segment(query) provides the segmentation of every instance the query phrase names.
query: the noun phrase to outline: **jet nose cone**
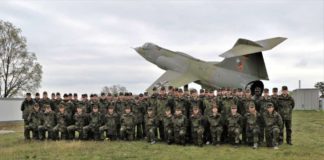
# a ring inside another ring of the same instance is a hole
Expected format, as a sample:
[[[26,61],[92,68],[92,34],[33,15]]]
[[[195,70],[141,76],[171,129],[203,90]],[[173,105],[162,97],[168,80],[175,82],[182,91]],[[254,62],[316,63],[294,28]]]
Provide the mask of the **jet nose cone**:
[[[133,49],[135,50],[135,51],[142,55],[143,53],[143,48],[141,47],[137,47]]]

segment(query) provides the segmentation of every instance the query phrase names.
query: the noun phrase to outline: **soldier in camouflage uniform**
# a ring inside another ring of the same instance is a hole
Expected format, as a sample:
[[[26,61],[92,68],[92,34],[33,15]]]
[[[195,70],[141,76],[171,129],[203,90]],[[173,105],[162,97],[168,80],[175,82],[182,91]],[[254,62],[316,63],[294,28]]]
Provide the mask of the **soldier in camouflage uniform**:
[[[286,128],[286,143],[290,145],[292,145],[292,140],[291,136],[292,132],[292,111],[294,107],[295,103],[293,99],[289,94],[288,96],[288,88],[287,86],[283,86],[282,89],[282,93],[279,97],[278,102],[278,109],[283,121],[283,126],[280,131],[279,142],[280,145],[283,141],[283,136],[284,128]]]
[[[50,140],[50,139],[55,140],[53,129],[56,124],[56,119],[55,115],[56,115],[54,111],[52,111],[51,106],[46,104],[45,106],[44,104],[45,110],[45,111],[42,117],[43,124],[39,126],[38,127],[39,136],[40,140],[44,140],[46,137],[46,130],[48,134],[47,139]]]
[[[128,106],[128,104],[125,108],[125,112],[121,117],[120,119],[121,125],[120,131],[121,137],[124,140],[130,140],[130,141],[134,140],[135,132],[136,119],[135,115],[131,112],[131,106]]]
[[[108,101],[106,99],[106,94],[105,93],[101,93],[101,95],[99,99],[99,112],[104,115],[107,113],[108,105]]]
[[[56,98],[54,102],[53,100],[54,106],[54,110],[52,111],[59,112],[59,106],[62,101],[62,100],[61,96],[59,92],[56,93]]]
[[[260,114],[256,111],[254,102],[250,102],[249,105],[249,112],[244,115],[244,125],[246,133],[246,141],[248,145],[252,145],[253,143],[253,147],[254,149],[258,148],[259,138],[260,131],[260,127],[262,124],[262,118]]]
[[[147,110],[147,114],[145,116],[145,125],[147,136],[147,141],[152,144],[155,144],[156,143],[155,138],[156,138],[155,134],[156,126],[156,118],[153,112],[153,110],[150,106]]]
[[[40,104],[40,99],[41,101],[40,95],[41,94],[37,92],[36,94],[35,92],[35,96],[34,99],[35,103]]]
[[[83,139],[90,139],[99,140],[100,138],[99,127],[102,126],[103,122],[103,117],[101,113],[100,114],[99,109],[97,105],[93,105],[92,107],[92,111],[89,115],[89,123],[88,125],[83,127]],[[93,134],[93,137],[88,136],[89,134],[90,132],[92,136]]]
[[[33,106],[35,103],[35,101],[31,98],[31,94],[27,92],[25,100],[23,101],[21,105],[22,117],[24,121],[24,135],[25,139],[30,139],[29,132],[27,135],[27,130],[25,129],[27,129],[29,124],[28,121],[28,117],[33,108]]]
[[[70,140],[75,139],[75,133],[77,130],[78,134],[78,138],[80,141],[83,137],[83,127],[87,125],[89,120],[88,114],[83,111],[84,106],[77,105],[77,111],[73,116],[74,124],[68,126],[67,128],[68,136]]]
[[[163,116],[165,112],[165,108],[167,107],[168,103],[168,99],[165,89],[165,87],[161,87],[159,96],[158,97],[156,109],[157,113],[157,117],[158,123],[157,121],[157,126],[159,133],[160,138],[163,142],[165,140],[164,137],[164,133],[163,120]],[[170,107],[169,105],[168,107]]]
[[[114,106],[112,105],[111,104],[108,108],[108,112],[105,114],[104,119],[104,125],[99,128],[101,140],[105,139],[104,134],[105,131],[106,133],[106,137],[110,139],[108,140],[116,140],[117,138],[117,124],[119,120],[119,116],[118,115],[114,110]]]
[[[140,104],[139,96],[136,96],[135,99],[135,103],[132,109],[132,111],[135,116],[137,121],[136,126],[136,139],[140,139],[144,138],[143,136],[144,128],[146,128],[142,126],[144,119],[145,110],[144,106]]]
[[[211,115],[210,113],[207,117],[207,119],[210,125],[210,131],[212,139],[213,146],[214,145],[220,145],[221,137],[223,130],[223,118],[219,112],[218,111],[218,107],[216,103],[213,103],[212,106]]]
[[[42,125],[42,113],[40,112],[40,108],[38,103],[36,103],[33,105],[33,109],[30,113],[27,119],[28,123],[28,125],[29,126],[25,127],[26,139],[30,139],[30,131],[32,132],[33,138],[34,139],[38,140],[39,138],[38,126]]]
[[[188,126],[187,122],[187,118],[182,114],[182,108],[178,107],[176,107],[175,115],[172,118],[173,127],[174,131],[174,140],[176,144],[180,144],[185,145],[186,141],[186,127]]]
[[[166,144],[171,144],[173,141],[173,125],[172,120],[173,116],[172,115],[171,110],[168,106],[165,110],[165,113],[163,119],[164,130],[165,140],[168,143]]]
[[[193,142],[194,144],[199,146],[202,147],[203,143],[204,126],[203,125],[204,120],[203,117],[200,112],[199,106],[193,106],[193,112],[190,118],[191,127],[191,131]]]
[[[45,110],[45,105],[49,105],[53,108],[51,109],[55,109],[52,101],[50,101],[52,100],[48,98],[48,95],[46,91],[44,91],[43,94],[42,100],[41,98],[39,104],[40,105],[40,109],[43,113]]]
[[[260,104],[260,112],[258,112],[262,115],[266,112],[267,108],[267,104],[269,103],[273,103],[274,104],[270,96],[269,95],[269,89],[267,88],[264,89],[264,94],[261,99]],[[259,142],[262,143],[264,142],[264,133],[265,135],[264,127],[262,124],[260,127],[260,131]]]
[[[275,111],[274,112],[274,107],[272,103],[268,103],[267,108],[267,113],[266,111],[263,115],[263,117],[265,128],[266,142],[268,147],[274,147],[274,149],[278,149],[278,140],[280,131],[280,127],[281,129],[283,124],[280,114]]]
[[[141,109],[143,113],[140,115],[142,120],[141,126],[142,128],[143,133],[142,137],[146,137],[146,132],[145,125],[144,116],[147,111],[147,109],[149,105],[147,100],[143,94],[140,94],[139,97],[138,105],[140,109]],[[147,91],[146,94],[148,94]],[[153,113],[153,108],[152,111]]]
[[[68,124],[68,119],[70,115],[65,111],[65,107],[66,108],[62,102],[59,106],[59,111],[56,115],[57,124],[56,125],[53,129],[54,137],[54,139],[65,139],[69,138],[67,136],[67,132],[66,128]],[[60,136],[59,137],[59,132],[62,135]]]
[[[274,87],[272,90],[271,100],[272,100],[274,107],[275,111],[278,112],[279,112],[278,109],[278,101],[279,97],[278,92],[278,88]]]
[[[226,123],[227,127],[228,125],[228,132],[229,138],[234,140],[234,144],[236,148],[237,147],[240,141],[240,135],[242,131],[242,125],[243,121],[242,116],[238,113],[237,112],[237,107],[234,103],[231,108],[231,113],[227,116]]]

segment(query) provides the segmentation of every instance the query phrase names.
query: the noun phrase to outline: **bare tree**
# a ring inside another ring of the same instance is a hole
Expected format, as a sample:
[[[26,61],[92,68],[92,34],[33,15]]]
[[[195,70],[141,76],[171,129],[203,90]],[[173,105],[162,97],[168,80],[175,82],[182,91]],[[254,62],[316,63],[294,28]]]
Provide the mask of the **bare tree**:
[[[103,87],[102,92],[107,94],[109,93],[116,94],[120,92],[127,92],[127,91],[126,87],[122,86],[118,84],[119,85],[113,85],[108,87],[108,86]]]
[[[324,82],[318,82],[314,85],[316,86],[314,87],[319,89],[321,93],[321,97],[324,97]]]
[[[37,62],[37,58],[34,53],[28,52],[26,38],[21,35],[21,29],[17,28],[11,23],[0,20],[0,97],[10,97],[14,96],[23,92],[34,92],[40,87],[40,83],[42,78],[42,66]]]

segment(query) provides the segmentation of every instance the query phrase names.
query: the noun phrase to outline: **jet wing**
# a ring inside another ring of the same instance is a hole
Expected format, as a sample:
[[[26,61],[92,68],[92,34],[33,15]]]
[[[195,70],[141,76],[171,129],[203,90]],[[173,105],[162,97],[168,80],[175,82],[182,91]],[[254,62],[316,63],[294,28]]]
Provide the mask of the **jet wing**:
[[[168,86],[179,87],[185,85],[194,81],[198,80],[200,80],[188,73],[179,73],[174,71],[168,70],[163,74],[146,90],[150,93],[152,93],[153,86],[158,88],[164,86]]]
[[[266,40],[253,41],[245,39],[240,38],[231,49],[220,55],[222,57],[227,58],[241,56],[255,53],[263,51],[269,50],[276,46],[288,38],[280,37],[274,37],[276,38],[264,39]]]

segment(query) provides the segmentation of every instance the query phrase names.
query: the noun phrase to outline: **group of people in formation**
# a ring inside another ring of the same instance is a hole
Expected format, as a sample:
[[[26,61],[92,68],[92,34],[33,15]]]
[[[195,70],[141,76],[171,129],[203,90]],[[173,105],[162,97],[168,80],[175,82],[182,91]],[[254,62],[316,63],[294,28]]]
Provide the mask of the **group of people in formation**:
[[[62,99],[60,93],[52,93],[50,98],[45,90],[41,98],[38,92],[33,99],[29,92],[21,106],[24,123],[24,139],[49,140],[125,140],[129,141],[145,139],[152,144],[160,142],[183,145],[193,144],[198,146],[211,145],[219,146],[228,143],[236,147],[240,145],[248,145],[255,149],[261,146],[272,147],[277,150],[284,140],[284,129],[286,133],[286,143],[292,146],[292,111],[294,107],[294,101],[288,93],[288,87],[283,85],[280,96],[277,88],[272,88],[272,95],[269,95],[269,89],[265,88],[262,96],[262,89],[257,87],[253,90],[252,95],[250,89],[243,90],[239,88],[218,88],[216,96],[214,90],[201,89],[198,94],[196,89],[185,89],[163,86],[159,88],[153,88],[153,94],[145,92],[135,96],[130,92],[112,94],[112,93],[91,94],[89,100],[87,94],[82,94],[81,100],[76,93],[64,94]]]

